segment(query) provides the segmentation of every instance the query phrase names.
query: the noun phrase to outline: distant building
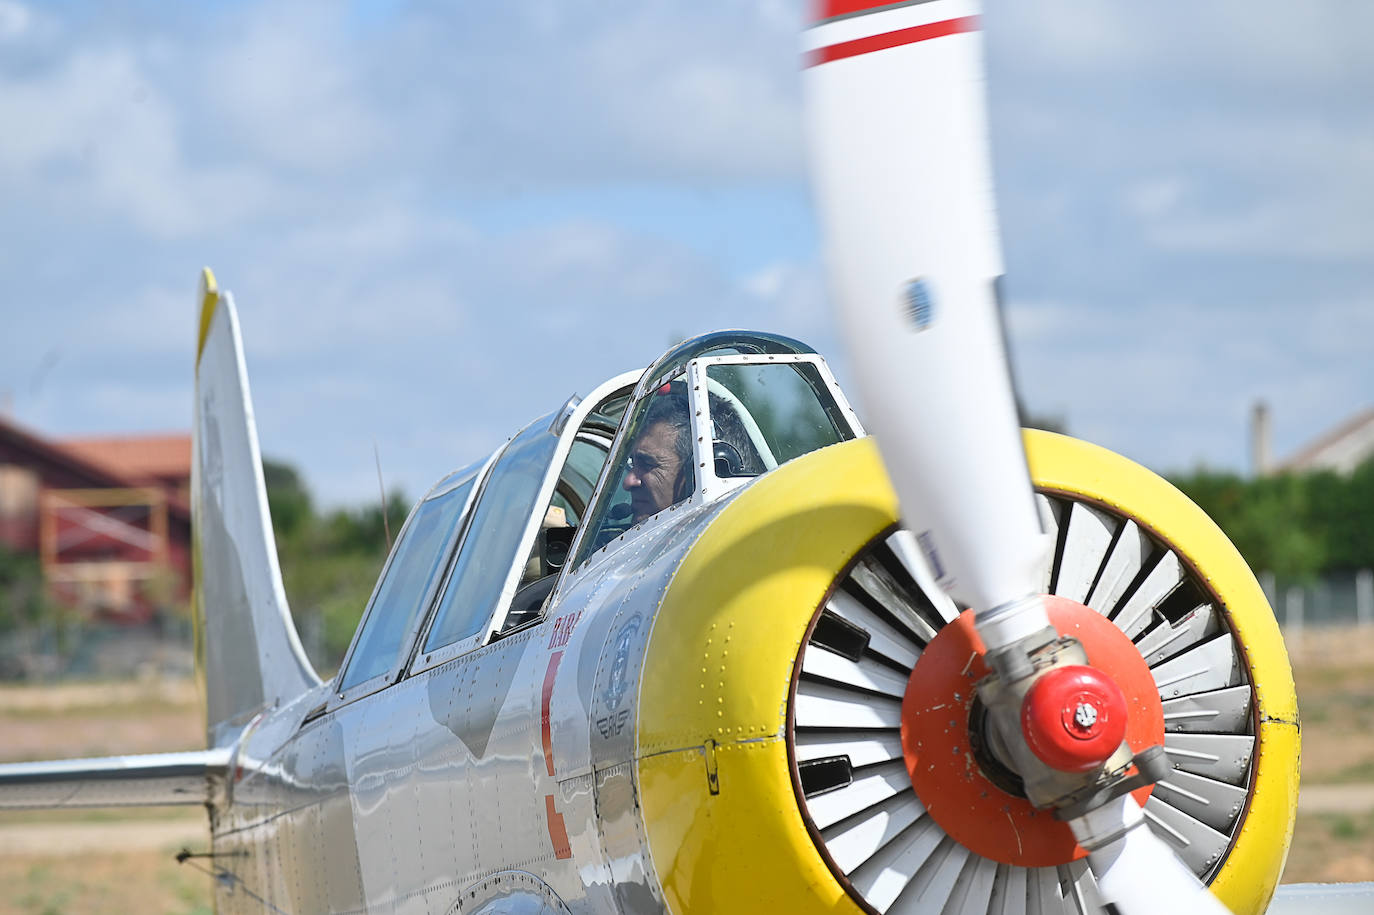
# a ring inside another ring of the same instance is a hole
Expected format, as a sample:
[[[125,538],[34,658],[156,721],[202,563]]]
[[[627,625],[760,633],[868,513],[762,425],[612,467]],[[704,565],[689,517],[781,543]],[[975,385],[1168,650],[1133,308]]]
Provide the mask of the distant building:
[[[1271,420],[1268,405],[1262,401],[1257,401],[1252,408],[1251,429],[1251,456],[1252,472],[1255,477],[1262,477],[1270,475],[1274,469],[1271,448]]]
[[[0,415],[0,545],[14,552],[38,555],[50,593],[59,603],[82,610],[92,617],[131,622],[147,621],[157,610],[184,603],[190,591],[190,514],[188,497],[191,460],[190,436],[122,437],[60,441],[46,438]]]
[[[1286,460],[1275,462],[1271,461],[1269,445],[1270,423],[1268,411],[1264,404],[1256,403],[1252,416],[1252,461],[1256,475],[1263,476],[1285,472],[1297,473],[1326,470],[1348,475],[1363,462],[1374,457],[1374,408],[1367,409],[1353,416],[1301,448]]]
[[[176,435],[63,439],[59,443],[62,448],[82,458],[110,469],[141,485],[157,485],[170,496],[189,506],[192,446],[190,434]]]

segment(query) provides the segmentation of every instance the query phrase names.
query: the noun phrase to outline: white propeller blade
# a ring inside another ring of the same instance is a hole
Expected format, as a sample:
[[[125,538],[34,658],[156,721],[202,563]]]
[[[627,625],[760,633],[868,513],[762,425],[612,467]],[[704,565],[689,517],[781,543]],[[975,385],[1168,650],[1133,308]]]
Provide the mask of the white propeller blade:
[[[1200,915],[1225,915],[1229,910],[1210,893],[1160,839],[1155,836],[1143,821],[1143,811],[1128,794],[1070,822],[1076,837],[1086,846],[1108,840],[1089,855],[1089,863],[1104,901],[1112,903],[1121,915],[1153,915],[1157,913],[1196,913]]]
[[[825,0],[806,37],[805,94],[814,186],[825,233],[831,285],[862,402],[900,500],[904,517],[945,590],[977,609],[978,630],[989,650],[1010,644],[1048,625],[1036,570],[1047,550],[1025,463],[996,308],[994,283],[1002,271],[986,131],[980,4],[974,0],[930,0],[903,3]],[[1105,805],[1072,825],[1105,844],[1089,858],[1105,898],[1125,912],[1169,911],[1160,900],[1171,897],[1178,913],[1225,911],[1163,844],[1144,827],[1122,831],[1141,816],[1130,798]]]
[[[804,76],[814,180],[825,233],[831,285],[859,391],[910,527],[945,590],[984,613],[1033,594],[1046,548],[1030,487],[996,311],[994,284],[1001,271],[986,133],[978,5],[970,0],[937,0],[911,4],[827,3],[830,12],[878,10],[824,21],[807,32],[808,65]],[[1006,643],[1048,624],[1037,601],[1022,622],[994,641]]]

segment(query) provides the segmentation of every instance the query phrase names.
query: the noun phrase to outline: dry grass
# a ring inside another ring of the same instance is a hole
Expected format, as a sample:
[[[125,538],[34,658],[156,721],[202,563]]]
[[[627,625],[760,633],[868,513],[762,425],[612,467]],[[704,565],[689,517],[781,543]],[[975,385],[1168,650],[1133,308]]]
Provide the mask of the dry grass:
[[[205,811],[196,807],[0,812],[0,913],[30,915],[127,912],[190,914],[211,912],[210,878],[189,862],[178,866],[173,857],[184,845],[203,850],[209,842]],[[189,681],[0,687],[0,760],[10,761],[182,750],[204,745],[204,717],[197,691]]]
[[[1362,632],[1354,627],[1328,630],[1307,630],[1298,644],[1292,649],[1303,733],[1302,779],[1305,784],[1374,783],[1374,632]]]
[[[161,808],[148,810],[25,812],[0,812],[0,914],[134,911],[183,915],[211,910],[210,878],[190,864],[177,865],[172,856],[183,844],[202,849],[206,842],[204,813],[197,808]],[[1348,799],[1350,811],[1300,813],[1284,882],[1374,880],[1374,727],[1374,632],[1308,630],[1293,651],[1303,722],[1303,784],[1320,787],[1321,804],[1311,808],[1326,811]],[[199,699],[190,683],[137,683],[0,689],[0,760],[14,760],[186,749],[202,745],[204,728]]]
[[[69,913],[115,913],[119,912],[172,913],[179,915],[208,915],[212,910],[208,876],[187,866],[178,866],[172,858],[173,848],[158,854],[145,851],[72,855],[4,856],[0,861],[0,911],[33,915],[65,915]]]
[[[142,681],[123,683],[82,683],[37,687],[0,687],[0,762],[158,752],[191,749],[204,745],[204,714],[196,687],[190,681]]]
[[[1366,810],[1358,813],[1342,814],[1300,814],[1283,877],[1283,883],[1369,881],[1374,879],[1374,811]]]
[[[1369,803],[1370,785],[1374,783],[1374,632],[1354,628],[1308,629],[1300,639],[1289,638],[1302,723],[1302,786],[1321,789],[1324,810],[1331,809],[1330,797],[1349,799],[1349,812],[1299,813],[1289,858],[1283,877],[1284,882],[1332,882],[1374,879],[1374,812]]]

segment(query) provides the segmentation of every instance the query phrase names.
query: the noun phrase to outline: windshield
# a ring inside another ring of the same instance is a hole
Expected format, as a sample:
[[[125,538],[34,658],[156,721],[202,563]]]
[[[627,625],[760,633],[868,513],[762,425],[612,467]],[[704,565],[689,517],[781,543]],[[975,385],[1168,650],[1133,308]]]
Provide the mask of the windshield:
[[[718,347],[683,366],[675,375],[639,396],[619,437],[572,563],[574,568],[639,524],[679,504],[700,490],[707,498],[736,487],[741,479],[758,476],[796,457],[855,436],[855,430],[838,403],[819,358],[809,354],[737,353],[723,356]]]
[[[722,479],[755,476],[806,453],[854,437],[814,363],[803,362],[785,363],[711,364],[706,368],[713,435],[712,459],[715,476]]]

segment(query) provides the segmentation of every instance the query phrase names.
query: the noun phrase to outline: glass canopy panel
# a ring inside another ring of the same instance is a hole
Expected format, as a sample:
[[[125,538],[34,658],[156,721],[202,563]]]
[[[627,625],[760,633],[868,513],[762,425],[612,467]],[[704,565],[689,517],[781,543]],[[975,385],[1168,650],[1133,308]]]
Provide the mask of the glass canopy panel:
[[[490,619],[513,564],[524,559],[519,553],[521,537],[537,505],[540,490],[560,439],[550,432],[550,417],[545,417],[529,425],[513,439],[495,463],[473,509],[468,533],[459,549],[424,646],[426,653],[479,634]]]
[[[401,663],[400,653],[407,648],[409,635],[442,568],[463,516],[463,511],[482,466],[480,462],[445,479],[416,509],[399,540],[382,582],[376,593],[341,682],[340,690],[344,691],[390,671]]]
[[[584,422],[584,430],[598,430],[613,436],[618,428],[632,397],[633,388],[618,395],[608,398],[598,406],[596,410],[591,413]]]
[[[590,502],[595,485],[606,462],[607,452],[606,446],[591,438],[578,438],[572,445],[560,478],[560,486],[555,492],[552,503],[563,510],[568,524],[574,527],[578,526]]]
[[[854,437],[815,365],[807,362],[776,363],[712,364],[706,367],[713,446],[714,472],[718,478],[753,477],[806,453]]]

